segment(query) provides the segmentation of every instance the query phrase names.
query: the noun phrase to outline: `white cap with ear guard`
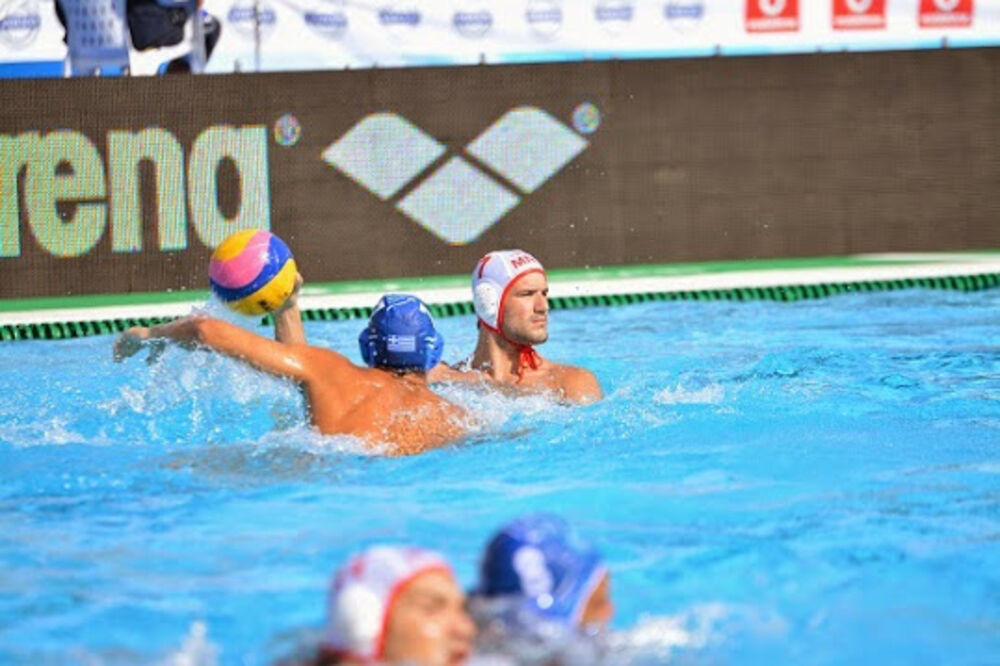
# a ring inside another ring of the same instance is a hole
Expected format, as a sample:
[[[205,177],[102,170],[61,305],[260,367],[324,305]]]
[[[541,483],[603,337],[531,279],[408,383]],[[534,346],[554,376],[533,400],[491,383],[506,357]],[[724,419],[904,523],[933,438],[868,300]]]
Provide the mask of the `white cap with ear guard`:
[[[502,318],[504,302],[508,291],[519,278],[531,273],[545,273],[543,266],[534,256],[520,249],[494,251],[487,254],[477,263],[472,276],[472,285],[474,306],[478,319],[490,329],[502,335]]]
[[[395,600],[407,584],[423,573],[437,570],[450,572],[450,568],[444,559],[436,553],[415,547],[374,546],[356,555],[337,572],[329,593],[327,625],[323,645],[335,653],[365,663],[376,662],[382,658],[390,614]]]

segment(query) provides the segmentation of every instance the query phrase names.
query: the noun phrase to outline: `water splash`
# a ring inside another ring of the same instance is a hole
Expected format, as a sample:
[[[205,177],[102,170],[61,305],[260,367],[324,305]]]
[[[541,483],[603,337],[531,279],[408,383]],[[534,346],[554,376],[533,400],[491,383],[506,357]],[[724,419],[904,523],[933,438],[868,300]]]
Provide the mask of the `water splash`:
[[[666,387],[654,394],[653,401],[663,405],[686,404],[721,404],[724,400],[726,394],[722,385],[712,383],[701,387],[689,389],[679,383],[675,388]]]
[[[170,654],[158,662],[158,666],[218,666],[219,647],[209,640],[207,627],[204,622],[197,621],[192,623],[187,634],[178,650]]]

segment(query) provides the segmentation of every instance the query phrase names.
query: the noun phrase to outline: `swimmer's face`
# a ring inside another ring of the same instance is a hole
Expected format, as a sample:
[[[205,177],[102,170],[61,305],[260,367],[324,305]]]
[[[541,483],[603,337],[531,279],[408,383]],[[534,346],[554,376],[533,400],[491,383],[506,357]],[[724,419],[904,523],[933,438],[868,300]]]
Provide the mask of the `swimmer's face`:
[[[614,606],[611,599],[610,574],[606,574],[594,590],[589,598],[581,616],[580,625],[588,627],[603,627],[609,623],[614,613]]]
[[[506,337],[515,343],[532,345],[544,343],[548,339],[547,326],[547,318],[549,309],[547,277],[541,273],[530,273],[516,280],[504,298],[503,319],[503,332]]]
[[[465,610],[464,595],[451,574],[441,571],[431,571],[418,576],[405,586],[393,605],[388,619],[383,656],[385,662],[392,664],[405,662],[427,666],[457,666],[466,662],[471,651],[476,628]]]

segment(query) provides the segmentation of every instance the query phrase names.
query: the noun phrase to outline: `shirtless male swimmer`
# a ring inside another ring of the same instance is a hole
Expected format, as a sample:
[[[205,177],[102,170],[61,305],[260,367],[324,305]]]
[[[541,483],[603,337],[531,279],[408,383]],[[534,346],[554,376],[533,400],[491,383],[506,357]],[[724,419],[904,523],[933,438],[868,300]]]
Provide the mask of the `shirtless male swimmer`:
[[[535,257],[521,250],[503,250],[488,253],[477,264],[472,276],[473,297],[479,332],[476,348],[469,359],[455,368],[440,363],[427,374],[430,382],[451,381],[484,381],[511,388],[554,393],[566,402],[591,403],[603,398],[602,390],[594,374],[586,369],[559,364],[543,359],[533,347],[548,340],[548,287],[547,276],[541,264]]]
[[[465,435],[465,411],[433,393],[427,386],[427,370],[438,364],[444,344],[424,303],[412,296],[395,294],[382,297],[359,338],[362,356],[370,368],[359,367],[332,350],[289,341],[288,318],[292,318],[292,335],[301,337],[301,322],[293,298],[285,310],[296,309],[290,316],[285,312],[275,312],[275,333],[286,342],[273,341],[222,320],[201,316],[191,316],[153,327],[133,327],[121,335],[114,344],[114,360],[120,361],[137,353],[146,341],[161,339],[177,342],[187,347],[203,347],[240,360],[266,373],[295,380],[303,387],[313,425],[322,433],[356,436],[371,445],[389,444],[389,455],[410,455],[450,443]]]

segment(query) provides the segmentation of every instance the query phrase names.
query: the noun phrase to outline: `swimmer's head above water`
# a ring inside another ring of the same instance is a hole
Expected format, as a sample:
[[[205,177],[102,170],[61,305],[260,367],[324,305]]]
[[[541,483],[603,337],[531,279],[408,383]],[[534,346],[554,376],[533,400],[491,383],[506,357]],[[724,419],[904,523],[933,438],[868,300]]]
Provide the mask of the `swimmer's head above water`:
[[[508,630],[515,631],[538,622],[591,632],[601,629],[610,621],[614,611],[610,596],[609,572],[595,548],[578,537],[561,518],[546,514],[538,514],[521,517],[502,527],[488,543],[481,562],[479,584],[473,595],[478,616],[513,624]]]
[[[388,369],[398,372],[424,372],[436,365],[440,360],[444,345],[444,339],[436,329],[433,319],[425,303],[414,296],[402,294],[388,294],[381,298],[375,308],[366,327],[361,331],[358,338],[361,355],[365,363],[371,367]]]
[[[413,663],[428,666],[456,666],[465,662],[471,650],[475,628],[464,607],[464,596],[445,560],[434,552],[412,547],[376,546],[355,555],[335,575],[328,601],[328,618],[317,664]]]
[[[541,344],[547,340],[548,286],[546,273],[541,263],[532,255],[521,250],[501,250],[488,253],[477,263],[472,276],[472,286],[475,311],[481,326],[516,345],[528,345]]]

